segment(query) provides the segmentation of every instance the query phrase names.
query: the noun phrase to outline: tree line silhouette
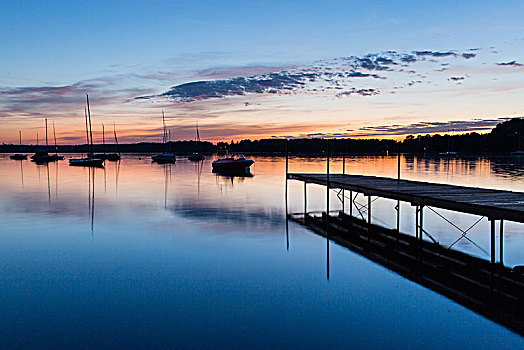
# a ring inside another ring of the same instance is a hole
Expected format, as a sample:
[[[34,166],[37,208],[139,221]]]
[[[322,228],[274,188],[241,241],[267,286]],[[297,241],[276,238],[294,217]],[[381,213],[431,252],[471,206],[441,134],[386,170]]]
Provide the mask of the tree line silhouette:
[[[182,155],[189,154],[197,150],[202,153],[209,154],[224,150],[241,153],[252,154],[272,154],[277,155],[286,153],[286,146],[290,154],[318,155],[325,154],[329,143],[330,153],[335,154],[394,154],[398,152],[405,153],[417,153],[436,154],[444,152],[456,152],[460,154],[501,154],[524,150],[524,118],[514,118],[497,125],[490,133],[480,134],[475,132],[452,135],[448,134],[419,135],[415,136],[409,135],[400,141],[388,139],[319,138],[304,138],[282,139],[278,138],[254,140],[242,140],[238,142],[219,142],[215,144],[205,141],[174,141],[167,144],[174,153]],[[116,144],[105,144],[105,152],[142,153],[159,152],[163,150],[164,145],[160,143],[142,143],[120,144],[118,149]],[[1,153],[12,153],[16,152],[29,153],[44,149],[54,152],[54,146],[46,146],[2,144],[0,148]],[[58,145],[58,152],[67,153],[80,153],[86,151],[86,145]],[[94,153],[104,152],[104,145],[94,145]]]

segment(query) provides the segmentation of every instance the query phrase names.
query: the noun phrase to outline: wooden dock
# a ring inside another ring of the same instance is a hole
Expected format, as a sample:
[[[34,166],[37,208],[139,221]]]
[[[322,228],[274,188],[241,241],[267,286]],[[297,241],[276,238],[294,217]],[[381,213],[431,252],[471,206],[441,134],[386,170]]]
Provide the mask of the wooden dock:
[[[398,179],[392,178],[345,174],[345,157],[342,158],[342,174],[330,173],[330,161],[329,142],[327,142],[326,173],[290,173],[287,148],[286,153],[286,176],[285,197],[287,218],[306,226],[315,232],[390,269],[411,280],[435,291],[524,336],[524,265],[507,268],[503,263],[504,220],[524,224],[524,193],[508,191],[400,179],[400,156],[398,156]],[[489,260],[475,257],[450,248],[462,238],[479,247],[466,236],[472,227],[480,222],[487,217],[490,228],[490,252],[483,251],[489,256]],[[460,237],[449,247],[442,246],[423,228],[424,208],[434,212],[460,232]],[[372,223],[372,197],[396,200],[396,229],[389,229]],[[307,212],[307,184],[326,186],[326,208],[320,217]],[[288,214],[288,180],[296,180],[304,183],[303,203],[305,208],[302,213]],[[415,218],[415,235],[404,234],[400,230],[400,202],[410,203],[414,208]],[[472,226],[464,231],[434,209],[440,209],[480,216]],[[335,189],[341,202],[341,208],[330,208],[330,195]],[[497,220],[499,232],[499,260],[495,261]],[[359,193],[367,197],[367,204],[356,203],[355,198]],[[349,200],[349,209],[346,213],[345,200]],[[328,243],[328,274],[329,279],[329,247]]]
[[[331,174],[310,174],[288,173],[286,178],[320,185],[335,189],[342,189],[364,194],[366,196],[374,196],[407,202],[415,206],[428,206],[487,217],[490,220],[505,220],[524,223],[524,193],[462,186],[406,180],[400,180],[382,177],[355,175]]]

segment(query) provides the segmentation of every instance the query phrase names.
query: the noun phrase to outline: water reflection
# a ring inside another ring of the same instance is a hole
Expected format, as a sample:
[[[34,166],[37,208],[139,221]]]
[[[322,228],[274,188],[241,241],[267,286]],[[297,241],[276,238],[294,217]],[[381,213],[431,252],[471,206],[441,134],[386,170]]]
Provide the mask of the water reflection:
[[[512,156],[513,157],[499,158],[495,158],[491,159],[491,163],[492,171],[497,175],[506,177],[511,178],[516,178],[524,176],[524,157]]]
[[[90,226],[92,239],[94,239],[94,229],[95,207],[95,168],[93,167],[88,167],[88,210],[89,214],[88,215],[90,219]]]
[[[250,173],[242,172],[244,173],[226,173],[228,174],[220,173],[215,173],[216,182],[217,186],[221,191],[224,189],[233,188],[236,181],[238,183],[243,183],[247,179],[254,177],[254,175]]]
[[[181,161],[174,164],[151,164],[148,157],[126,155],[120,162],[108,164],[105,169],[65,167],[59,161],[45,166],[0,159],[0,240],[0,295],[0,313],[11,320],[0,325],[4,348],[82,348],[103,348],[118,343],[122,348],[143,347],[167,348],[262,347],[277,344],[290,348],[353,346],[357,348],[416,347],[423,343],[429,348],[498,346],[502,338],[508,347],[522,348],[522,341],[515,335],[438,295],[414,284],[324,238],[285,219],[285,204],[293,212],[303,211],[303,187],[290,182],[288,204],[284,200],[284,158],[256,157],[257,172],[255,177],[212,174],[210,160],[196,163]],[[405,178],[477,185],[503,189],[524,190],[523,182],[495,173],[489,160],[457,160],[453,178],[442,172],[454,161],[413,158],[402,160],[402,174]],[[347,157],[346,173],[396,177],[395,157]],[[524,250],[522,230],[506,225],[505,257],[512,262],[520,259]],[[325,160],[290,157],[290,171],[325,172]],[[311,185],[307,204],[310,209],[325,208],[326,192]],[[385,221],[392,204],[387,202],[382,208],[378,200],[373,210]],[[414,226],[412,211],[402,208],[402,222],[408,227]],[[333,172],[341,172],[341,159],[335,158],[331,164]],[[333,195],[331,208],[339,208],[338,199]],[[427,214],[426,220],[429,230],[431,218]],[[422,323],[426,328],[413,332]]]

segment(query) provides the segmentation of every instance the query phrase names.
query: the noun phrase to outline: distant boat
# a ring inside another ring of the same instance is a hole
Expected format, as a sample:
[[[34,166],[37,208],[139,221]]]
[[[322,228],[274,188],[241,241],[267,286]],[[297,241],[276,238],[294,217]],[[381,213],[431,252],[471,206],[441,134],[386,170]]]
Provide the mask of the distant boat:
[[[50,155],[50,157],[54,158],[54,160],[63,160],[64,158],[64,156],[61,156],[57,154],[57,150],[56,135],[54,123],[54,120],[53,122],[53,131],[54,137],[55,153],[54,155]]]
[[[167,136],[165,120],[164,112],[162,110],[163,132],[163,139],[162,141],[164,149],[164,152],[156,155],[153,155],[152,158],[153,162],[162,163],[174,163],[176,160],[174,154],[167,149]]]
[[[69,159],[69,166],[78,166],[99,167],[103,167],[104,159],[94,157],[92,152],[93,150],[92,134],[90,112],[88,95],[86,93],[87,108],[87,112],[85,108],[86,134],[87,144],[87,157],[73,159]],[[89,124],[88,121],[88,114],[89,116]]]
[[[118,153],[112,153],[106,154],[106,159],[110,161],[117,161],[121,159],[121,157],[118,143],[115,125],[114,121],[113,123],[114,128],[114,135],[115,143],[117,147]]]
[[[252,159],[247,159],[241,154],[226,154],[225,156],[216,160],[212,162],[212,171],[216,173],[250,173],[250,166],[255,163]]]
[[[104,124],[102,124],[102,128],[103,144],[103,153],[96,154],[92,154],[91,157],[94,158],[106,160],[107,158],[107,156],[105,152],[105,133]]]
[[[194,161],[200,161],[205,159],[205,157],[201,154],[198,152],[200,143],[200,140],[198,126],[198,122],[196,125],[196,152],[194,152],[186,158],[189,160]]]
[[[446,157],[454,157],[458,155],[458,152],[453,151],[453,140],[452,140],[454,129],[451,129],[451,135],[447,135],[448,137],[448,149],[449,151],[439,153],[439,156]],[[450,133],[450,129],[448,127],[448,133]],[[449,126],[451,126],[451,122],[449,122]]]
[[[51,162],[64,159],[64,157],[62,156],[58,156],[57,154],[53,155],[49,155],[48,151],[46,150],[42,150],[35,152],[34,156],[29,157],[35,162],[40,163],[44,163]],[[45,118],[46,141],[46,148],[48,147],[47,118]],[[56,142],[55,143],[55,148],[56,146]],[[56,141],[56,137],[55,140]]]
[[[121,159],[120,155],[116,153],[107,154],[105,151],[105,128],[103,123],[102,125],[103,147],[103,153],[101,154],[93,154],[92,157],[101,159],[105,160],[116,161]],[[114,130],[115,140],[117,143],[116,133],[115,129]],[[118,142],[117,145],[118,147]]]
[[[443,152],[439,153],[439,156],[448,157],[454,157],[458,155],[458,152],[449,151],[447,152]]]
[[[10,155],[10,158],[16,160],[23,160],[27,159],[27,155],[26,154],[18,153],[16,154]],[[21,137],[21,129],[19,132],[19,137],[20,151],[22,146]]]
[[[84,166],[99,167],[103,167],[104,160],[102,159],[93,158],[85,157],[87,158],[69,159],[69,165],[72,166]]]

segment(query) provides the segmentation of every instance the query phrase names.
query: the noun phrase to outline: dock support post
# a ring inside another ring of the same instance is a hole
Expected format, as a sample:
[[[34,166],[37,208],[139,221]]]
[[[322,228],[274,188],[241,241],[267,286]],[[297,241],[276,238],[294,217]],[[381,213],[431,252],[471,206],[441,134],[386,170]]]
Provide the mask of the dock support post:
[[[415,237],[418,241],[418,226],[419,228],[418,213],[419,209],[418,205],[415,205]]]
[[[422,258],[422,251],[423,231],[423,210],[424,206],[422,204],[419,208],[419,232],[418,251],[418,258],[420,262]]]
[[[419,217],[419,241],[422,241],[423,239],[423,210],[424,206],[420,206],[419,212],[420,210]]]
[[[304,181],[304,222],[306,221],[307,211],[307,183],[308,182]]]
[[[345,211],[345,191],[346,190],[342,189],[342,213],[346,212]],[[343,151],[342,156],[342,174],[345,175],[345,151]]]
[[[499,241],[499,261],[500,265],[503,265],[503,226],[504,220],[500,220],[500,224]]]
[[[495,262],[495,227],[496,221],[494,220],[490,220],[491,228],[491,239],[490,243],[491,251],[490,257],[491,259],[491,263],[494,264]]]
[[[493,301],[494,293],[493,289],[494,285],[494,276],[495,254],[495,226],[496,222],[494,219],[490,219],[491,229],[491,238],[490,242],[491,248],[491,252],[490,276],[490,280],[489,301],[490,305],[493,305]]]
[[[396,226],[397,236],[397,243],[398,241],[400,230],[400,199],[399,201],[398,199],[396,208],[397,210]]]
[[[371,196],[368,196],[368,213],[367,217],[368,225],[371,225]]]
[[[330,187],[330,143],[328,138],[327,143],[327,150],[326,155],[327,159],[326,168],[327,166],[326,173],[326,233],[328,232],[329,222],[328,224],[329,218],[329,211]]]
[[[400,143],[398,144],[397,155],[397,170],[398,180],[400,180],[401,176],[401,172],[400,163],[401,165],[400,158]]]
[[[353,191],[350,191],[350,200],[349,215],[352,216],[353,200],[353,194],[352,196]]]
[[[289,165],[288,146],[288,141],[286,138],[285,145],[286,158],[285,165],[285,170],[286,174],[285,183],[285,198],[286,216],[286,220],[288,217],[288,171]]]

